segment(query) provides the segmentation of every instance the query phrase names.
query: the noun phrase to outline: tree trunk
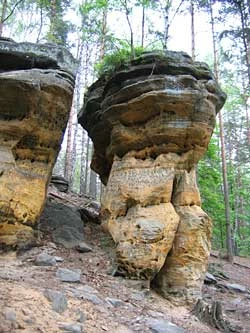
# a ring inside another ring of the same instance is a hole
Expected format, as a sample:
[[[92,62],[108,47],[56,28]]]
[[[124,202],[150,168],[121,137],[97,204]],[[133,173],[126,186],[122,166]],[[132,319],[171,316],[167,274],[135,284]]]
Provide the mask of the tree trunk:
[[[244,1],[238,1],[238,0],[235,2],[239,9],[241,21],[242,35],[243,42],[245,55],[246,61],[247,70],[248,76],[248,90],[250,87],[250,38],[249,27],[247,27],[246,16],[247,15],[245,6]]]
[[[145,30],[145,7],[143,4],[142,11],[142,18],[141,33],[141,47],[144,48],[144,44]]]
[[[227,168],[225,151],[224,132],[224,127],[222,114],[220,111],[219,116],[219,125],[220,133],[221,151],[222,167],[223,183],[224,199],[225,209],[226,231],[226,243],[228,259],[231,262],[233,262],[233,257],[232,236],[230,218],[229,192],[228,189]],[[209,3],[209,7],[211,23],[212,34],[213,44],[214,68],[215,76],[218,82],[219,80],[219,74],[217,54],[216,41],[213,10],[212,5],[212,1],[210,0]]]
[[[81,188],[81,193],[82,193],[86,194],[88,189],[88,182],[89,168],[90,150],[90,139],[88,136],[86,147],[85,168],[83,162],[83,158],[82,160],[82,164],[81,181],[82,179]]]
[[[92,198],[96,199],[96,189],[97,177],[96,173],[92,170],[90,172],[90,181],[89,190],[89,194]]]
[[[164,8],[164,32],[163,49],[166,50],[167,50],[167,47],[169,35],[169,10],[171,5],[170,2],[171,1],[167,1],[167,2]]]
[[[85,183],[86,173],[86,162],[85,149],[86,147],[86,153],[87,155],[87,150],[86,143],[85,132],[82,128],[82,132],[81,149],[81,158],[80,175],[80,194],[86,194],[86,192],[87,184]]]
[[[0,38],[3,34],[3,28],[6,14],[8,2],[7,0],[3,0],[2,8],[1,12],[0,21]]]
[[[129,16],[129,11],[128,7],[127,0],[124,1],[124,5],[126,16],[126,17],[128,24],[130,32],[130,39],[131,55],[131,59],[134,59],[135,58],[134,41],[134,36],[132,27]]]
[[[107,8],[106,6],[103,10],[102,26],[101,33],[101,37],[100,54],[100,59],[101,61],[104,57],[105,53],[106,42],[107,26]]]
[[[70,181],[70,177],[72,168],[72,147],[73,129],[73,119],[75,110],[74,109],[74,105],[72,105],[70,112],[68,123],[67,132],[67,141],[66,154],[65,163],[64,176],[68,182]]]
[[[190,5],[191,22],[191,43],[192,47],[191,45],[192,53],[192,60],[195,61],[195,35],[194,18],[194,5],[193,0],[191,0]]]

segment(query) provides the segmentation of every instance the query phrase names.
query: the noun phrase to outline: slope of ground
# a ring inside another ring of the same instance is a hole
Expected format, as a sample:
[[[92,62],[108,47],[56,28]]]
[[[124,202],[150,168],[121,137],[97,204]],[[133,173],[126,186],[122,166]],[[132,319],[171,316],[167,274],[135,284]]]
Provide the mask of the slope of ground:
[[[17,256],[14,252],[0,255],[0,333],[14,332],[33,333],[37,332],[50,333],[66,331],[73,332],[99,333],[104,332],[118,333],[141,332],[181,332],[174,326],[172,331],[163,330],[167,320],[173,323],[188,333],[210,333],[218,331],[203,324],[184,307],[176,307],[153,291],[149,291],[141,282],[112,276],[114,251],[114,245],[110,237],[102,231],[101,226],[96,224],[85,223],[84,229],[85,241],[92,247],[93,252],[81,253],[74,249],[67,249],[54,244],[46,235],[41,241],[40,246],[21,253]],[[229,277],[228,281],[217,279],[217,285],[204,285],[204,298],[208,303],[216,299],[221,301],[227,315],[234,324],[240,325],[239,332],[250,332],[250,294],[246,292],[238,292],[227,288],[222,285],[229,282],[243,285],[250,290],[250,268],[237,265],[232,265],[215,257],[211,257],[211,262]],[[81,269],[80,282],[63,282],[57,277],[58,268]],[[39,266],[35,264],[37,255],[44,252],[57,257],[57,263],[51,266]],[[53,292],[58,291],[62,297],[59,301],[62,310],[55,310],[54,304],[46,295],[48,290]],[[244,266],[250,266],[250,260],[238,259],[243,261]]]

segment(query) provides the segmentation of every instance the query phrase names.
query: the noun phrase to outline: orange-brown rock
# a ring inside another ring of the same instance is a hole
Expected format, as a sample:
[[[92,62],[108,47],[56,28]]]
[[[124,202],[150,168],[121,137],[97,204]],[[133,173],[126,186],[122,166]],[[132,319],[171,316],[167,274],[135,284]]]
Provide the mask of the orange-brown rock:
[[[183,52],[144,53],[138,58],[126,64],[126,68],[121,68],[108,77],[104,75],[90,87],[85,98],[85,104],[78,120],[86,128],[94,143],[95,151],[92,160],[92,167],[100,176],[106,188],[102,201],[103,223],[109,231],[117,244],[117,263],[129,277],[153,279],[165,297],[185,292],[183,299],[189,300],[199,295],[202,281],[206,268],[210,247],[211,221],[199,206],[201,201],[196,181],[196,164],[206,151],[215,123],[215,116],[225,102],[225,97],[206,64],[192,61],[190,57]]]
[[[34,240],[34,227],[40,215],[44,205],[47,185],[61,144],[71,105],[74,85],[75,62],[72,56],[63,48],[48,44],[42,45],[27,43],[18,44],[10,40],[0,39],[0,247],[20,247]]]

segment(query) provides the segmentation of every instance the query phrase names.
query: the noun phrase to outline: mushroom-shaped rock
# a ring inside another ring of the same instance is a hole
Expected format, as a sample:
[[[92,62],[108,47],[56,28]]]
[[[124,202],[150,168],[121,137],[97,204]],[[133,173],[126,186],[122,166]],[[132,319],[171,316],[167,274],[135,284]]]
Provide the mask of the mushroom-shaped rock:
[[[76,62],[72,56],[66,49],[50,44],[39,45],[30,43],[16,43],[12,40],[1,38],[0,43],[0,247],[4,248],[25,246],[34,240],[34,228],[44,206],[47,185],[58,153],[66,126],[72,101],[76,66]]]
[[[102,202],[103,223],[109,231],[117,244],[117,260],[120,267],[129,277],[153,279],[159,288],[166,297],[177,291],[181,294],[188,286],[192,292],[185,292],[185,300],[199,294],[206,268],[210,247],[211,221],[200,207],[200,197],[196,182],[195,168],[198,161],[205,153],[214,128],[216,115],[225,102],[225,95],[221,90],[206,64],[193,61],[188,55],[182,52],[165,51],[145,53],[108,77],[104,75],[90,87],[85,97],[85,103],[78,120],[88,132],[94,143],[95,150],[92,161],[92,167],[100,176],[106,187]]]

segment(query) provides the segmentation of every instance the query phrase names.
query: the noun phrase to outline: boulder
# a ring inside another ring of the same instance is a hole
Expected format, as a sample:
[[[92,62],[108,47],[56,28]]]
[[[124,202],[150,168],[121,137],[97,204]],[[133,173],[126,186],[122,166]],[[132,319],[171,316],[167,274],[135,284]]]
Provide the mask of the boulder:
[[[61,143],[66,126],[71,106],[76,72],[76,62],[68,51],[61,47],[51,44],[40,45],[28,43],[16,43],[12,40],[0,39],[0,248],[18,248],[26,245],[34,241],[35,234],[34,229],[44,206],[46,195],[46,190]]]
[[[79,122],[88,132],[94,144],[94,152],[91,165],[106,186],[102,199],[101,215],[103,225],[111,234],[117,245],[116,251],[118,264],[128,277],[152,280],[163,295],[168,298],[178,294],[186,303],[200,296],[201,285],[204,280],[210,248],[211,228],[211,220],[200,207],[201,201],[196,181],[196,166],[199,160],[205,153],[214,128],[216,115],[225,102],[225,96],[207,65],[199,62],[194,62],[186,53],[167,51],[165,52],[146,52],[109,75],[103,75],[90,87],[85,97],[84,105],[79,117]]]
[[[63,177],[59,175],[52,175],[50,182],[50,184],[54,185],[60,192],[66,192],[64,193],[68,192],[68,189],[69,185],[67,180]]]
[[[74,248],[84,240],[84,225],[81,219],[80,214],[76,208],[67,206],[60,203],[52,202],[48,200],[46,203],[44,210],[41,216],[39,225],[39,229],[43,232],[50,235],[55,243],[62,245],[67,248]]]

